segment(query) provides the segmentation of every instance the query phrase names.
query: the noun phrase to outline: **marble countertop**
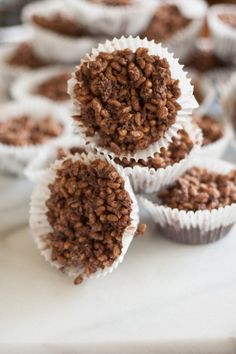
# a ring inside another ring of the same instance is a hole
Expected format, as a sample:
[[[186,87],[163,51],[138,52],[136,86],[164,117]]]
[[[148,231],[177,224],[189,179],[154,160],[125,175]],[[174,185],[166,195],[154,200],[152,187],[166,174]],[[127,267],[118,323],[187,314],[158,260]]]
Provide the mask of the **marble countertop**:
[[[158,235],[154,225],[147,214],[142,211],[142,221],[147,222],[149,226],[148,235],[134,240],[123,262],[113,273],[104,278],[86,281],[81,286],[74,286],[71,279],[53,269],[40,255],[32,239],[27,225],[29,197],[32,187],[28,182],[22,179],[15,180],[1,178],[0,229],[0,353],[7,354],[55,354],[100,353],[105,354],[122,353],[201,354],[236,354],[236,226],[226,238],[214,244],[202,246],[191,246],[175,244]],[[16,196],[12,205],[12,195]]]

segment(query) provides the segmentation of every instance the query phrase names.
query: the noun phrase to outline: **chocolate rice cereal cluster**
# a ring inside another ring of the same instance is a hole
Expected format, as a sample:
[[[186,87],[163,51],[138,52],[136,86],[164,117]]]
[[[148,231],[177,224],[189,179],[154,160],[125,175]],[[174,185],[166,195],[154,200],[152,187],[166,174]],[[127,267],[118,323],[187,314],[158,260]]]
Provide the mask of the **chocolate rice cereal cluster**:
[[[236,29],[236,13],[224,13],[226,14],[221,14],[219,15],[219,19],[226,24],[230,26],[235,29]]]
[[[132,167],[137,166],[153,168],[156,170],[160,168],[165,168],[170,165],[172,165],[180,161],[185,158],[189,154],[193,147],[193,142],[190,138],[188,134],[185,130],[180,130],[177,137],[174,137],[172,142],[169,144],[168,148],[162,148],[160,153],[156,153],[154,158],[149,157],[146,161],[142,159],[136,161],[133,159],[128,160],[127,158],[122,159],[116,158],[114,161],[124,167]]]
[[[118,156],[122,153],[133,153],[146,148],[163,137],[168,128],[176,122],[176,116],[181,107],[177,101],[181,93],[178,80],[172,79],[167,59],[162,59],[158,56],[148,54],[148,49],[139,48],[133,53],[130,49],[118,50],[111,53],[102,52],[92,61],[84,62],[76,72],[77,83],[74,88],[75,99],[80,103],[81,111],[80,115],[74,116],[75,120],[83,124],[86,129],[87,136],[99,135],[99,145],[110,149]]]
[[[131,5],[133,2],[133,0],[88,0],[91,2],[97,4],[102,4],[108,6],[124,6]]]
[[[43,28],[57,33],[65,36],[74,37],[79,37],[84,35],[85,33],[74,21],[72,17],[63,12],[60,12],[52,14],[49,16],[37,15],[33,15],[32,17],[32,21],[37,25]]]
[[[35,88],[34,93],[38,95],[43,96],[53,101],[65,101],[69,99],[69,95],[67,93],[67,82],[70,78],[72,74],[64,72],[66,73],[59,74],[52,77],[45,81],[40,84]]]
[[[54,138],[62,134],[63,130],[63,125],[49,117],[45,117],[39,120],[34,120],[26,115],[2,121],[0,121],[0,143],[6,145],[19,146],[23,146],[41,144],[52,138]]]
[[[48,63],[37,56],[34,52],[31,44],[26,42],[23,43],[19,44],[12,53],[6,60],[7,64],[14,66],[20,66],[27,67],[31,69],[36,69],[50,64]]]
[[[197,116],[196,114],[194,117],[195,122],[196,122],[200,129],[202,129],[203,137],[203,146],[216,142],[224,136],[224,128],[222,124],[215,119],[209,115]]]
[[[219,58],[212,49],[206,50],[196,49],[191,55],[185,62],[186,66],[198,71],[202,73],[204,73],[210,70],[214,69],[227,67],[227,63],[226,63]]]
[[[227,174],[222,174],[210,172],[206,169],[202,168],[193,167],[177,180],[175,184],[159,192],[158,197],[163,205],[173,209],[175,208],[186,211],[209,210],[216,209],[236,202],[236,169]]]
[[[146,37],[150,40],[154,40],[158,42],[162,42],[168,40],[179,31],[183,29],[191,23],[191,20],[185,17],[181,12],[177,6],[172,4],[166,4],[159,7],[156,12],[148,26],[146,30],[142,33],[141,37]]]
[[[52,228],[52,232],[48,233],[45,237],[46,246],[51,250],[51,260],[60,264],[62,270],[68,271],[72,268],[81,268],[82,270],[74,282],[78,284],[82,282],[84,276],[88,277],[97,271],[106,267],[110,267],[121,253],[122,249],[122,239],[124,231],[131,223],[131,199],[124,187],[124,181],[113,166],[106,161],[97,158],[89,164],[79,161],[74,162],[70,159],[64,161],[60,169],[57,170],[57,175],[55,180],[49,187],[51,193],[49,198],[46,203],[48,210],[47,215],[48,221]]]

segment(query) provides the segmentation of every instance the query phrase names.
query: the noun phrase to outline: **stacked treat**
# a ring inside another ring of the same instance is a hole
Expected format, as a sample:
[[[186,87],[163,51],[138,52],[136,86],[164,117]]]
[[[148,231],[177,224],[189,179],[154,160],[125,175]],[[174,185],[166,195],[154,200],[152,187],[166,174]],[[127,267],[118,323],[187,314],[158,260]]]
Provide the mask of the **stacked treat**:
[[[140,223],[139,207],[148,209],[161,235],[178,242],[196,244],[209,243],[220,239],[229,232],[236,220],[236,171],[234,166],[221,160],[211,159],[222,155],[231,136],[230,122],[236,120],[232,92],[235,88],[235,80],[232,80],[230,92],[225,90],[223,99],[224,115],[230,118],[227,123],[217,120],[210,110],[215,94],[199,75],[199,71],[225,65],[225,58],[203,54],[206,66],[202,69],[203,60],[188,74],[176,58],[192,67],[196,64],[194,49],[197,37],[202,27],[206,6],[204,1],[194,0],[194,15],[189,0],[171,1],[157,5],[155,1],[129,0],[68,0],[39,2],[26,7],[23,13],[23,19],[33,30],[33,39],[4,54],[4,70],[8,83],[12,77],[24,72],[14,83],[10,90],[12,96],[17,102],[1,106],[0,137],[0,171],[26,175],[36,185],[31,200],[30,222],[32,233],[41,253],[53,266],[74,278],[74,283],[79,285],[84,279],[111,273],[122,261],[135,235],[145,232],[145,225]],[[220,13],[219,20],[232,26],[233,21]],[[116,38],[95,46],[111,36]],[[73,104],[73,114],[69,111]]]

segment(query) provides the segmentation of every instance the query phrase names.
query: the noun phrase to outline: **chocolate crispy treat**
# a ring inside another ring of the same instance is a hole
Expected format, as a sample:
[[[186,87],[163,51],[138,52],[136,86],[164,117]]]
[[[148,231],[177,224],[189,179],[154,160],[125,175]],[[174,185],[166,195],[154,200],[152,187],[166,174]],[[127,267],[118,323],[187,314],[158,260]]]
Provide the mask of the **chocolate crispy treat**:
[[[213,69],[219,68],[223,68],[227,66],[227,63],[223,62],[219,57],[217,57],[213,50],[204,50],[196,49],[196,50],[191,56],[185,63],[185,67],[186,66],[201,72],[206,72]]]
[[[90,2],[98,4],[102,4],[108,6],[125,6],[130,5],[134,2],[131,0],[90,0]]]
[[[218,121],[210,116],[211,115],[197,116],[195,114],[194,118],[195,122],[196,122],[200,129],[202,129],[203,137],[203,145],[207,145],[217,141],[217,140],[221,139],[224,135],[224,129],[222,124]]]
[[[175,208],[186,211],[209,210],[216,209],[236,202],[236,169],[227,174],[222,174],[210,172],[206,169],[193,167],[180,177],[175,184],[159,192],[158,197],[163,205],[173,209]]]
[[[20,66],[27,67],[31,69],[35,69],[48,65],[50,64],[48,63],[37,57],[37,56],[34,52],[31,44],[26,42],[18,45],[8,58],[7,57],[6,63],[13,66]]]
[[[73,118],[86,126],[86,134],[90,136],[99,135],[99,145],[110,148],[118,156],[123,152],[135,152],[146,148],[163,137],[168,128],[175,123],[177,114],[181,107],[177,102],[180,95],[179,81],[172,78],[167,60],[154,55],[148,55],[148,49],[139,48],[134,53],[129,49],[115,51],[111,53],[100,53],[94,61],[84,62],[76,72],[77,83],[74,89],[75,98],[81,103],[81,114]]]
[[[143,38],[147,37],[150,40],[154,40],[158,42],[163,42],[168,40],[179,31],[183,29],[191,23],[191,20],[185,17],[184,16],[176,5],[166,4],[159,7],[156,12],[148,26],[146,30],[142,33],[141,37]]]
[[[55,101],[65,101],[69,99],[69,95],[67,93],[67,82],[70,78],[72,76],[68,73],[63,73],[54,76],[45,81],[38,85],[34,91],[34,93],[48,98],[49,99]]]
[[[38,120],[32,120],[28,115],[24,115],[16,118],[0,121],[0,143],[7,145],[20,146],[41,144],[52,138],[54,138],[62,134],[63,130],[63,125],[49,117],[45,117]]]
[[[221,21],[235,29],[236,29],[236,12],[232,13],[230,13],[220,14],[219,17]]]
[[[81,282],[84,275],[89,276],[98,270],[111,266],[121,253],[122,247],[122,238],[125,230],[131,223],[130,215],[132,202],[130,197],[124,186],[124,180],[118,173],[114,167],[107,162],[100,159],[96,159],[88,165],[79,161],[73,162],[70,158],[62,163],[62,168],[57,171],[57,176],[53,184],[49,186],[51,194],[46,204],[48,209],[47,215],[48,221],[51,226],[53,231],[47,235],[45,239],[47,246],[52,252],[51,257],[52,261],[57,261],[61,266],[62,270],[68,270],[75,267],[82,267],[83,271],[75,280],[76,284]]]
[[[190,152],[193,147],[193,143],[188,134],[185,130],[181,130],[178,132],[178,136],[173,138],[173,142],[171,142],[168,148],[162,148],[160,153],[155,154],[155,158],[150,158],[146,161],[142,159],[136,161],[133,159],[129,160],[125,158],[121,160],[118,158],[115,159],[115,162],[125,167],[133,167],[137,165],[142,167],[146,167],[153,168],[156,170],[160,168],[165,168],[168,166],[178,162],[185,158]]]
[[[58,148],[57,154],[57,158],[60,159],[61,159],[65,157],[70,154],[75,155],[77,153],[81,154],[84,153],[85,153],[85,149],[77,147],[73,147],[69,148],[61,147],[62,148]]]
[[[71,37],[79,37],[85,35],[85,33],[75,22],[72,17],[67,14],[59,12],[49,16],[37,15],[33,15],[32,17],[32,21],[39,26],[46,29],[57,33],[63,35]]]

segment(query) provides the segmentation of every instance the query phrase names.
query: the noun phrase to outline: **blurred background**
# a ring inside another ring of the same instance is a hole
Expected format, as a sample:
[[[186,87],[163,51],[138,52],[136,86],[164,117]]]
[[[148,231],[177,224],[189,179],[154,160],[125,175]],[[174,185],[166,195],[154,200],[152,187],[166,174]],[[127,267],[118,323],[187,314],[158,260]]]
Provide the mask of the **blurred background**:
[[[28,3],[35,1],[36,0],[0,0],[0,26],[2,27],[6,26],[10,26],[18,24],[21,22],[21,18],[20,13],[21,15],[21,9]],[[228,0],[224,1],[218,0],[208,0],[209,5],[220,3],[236,3],[236,1],[234,0]]]

